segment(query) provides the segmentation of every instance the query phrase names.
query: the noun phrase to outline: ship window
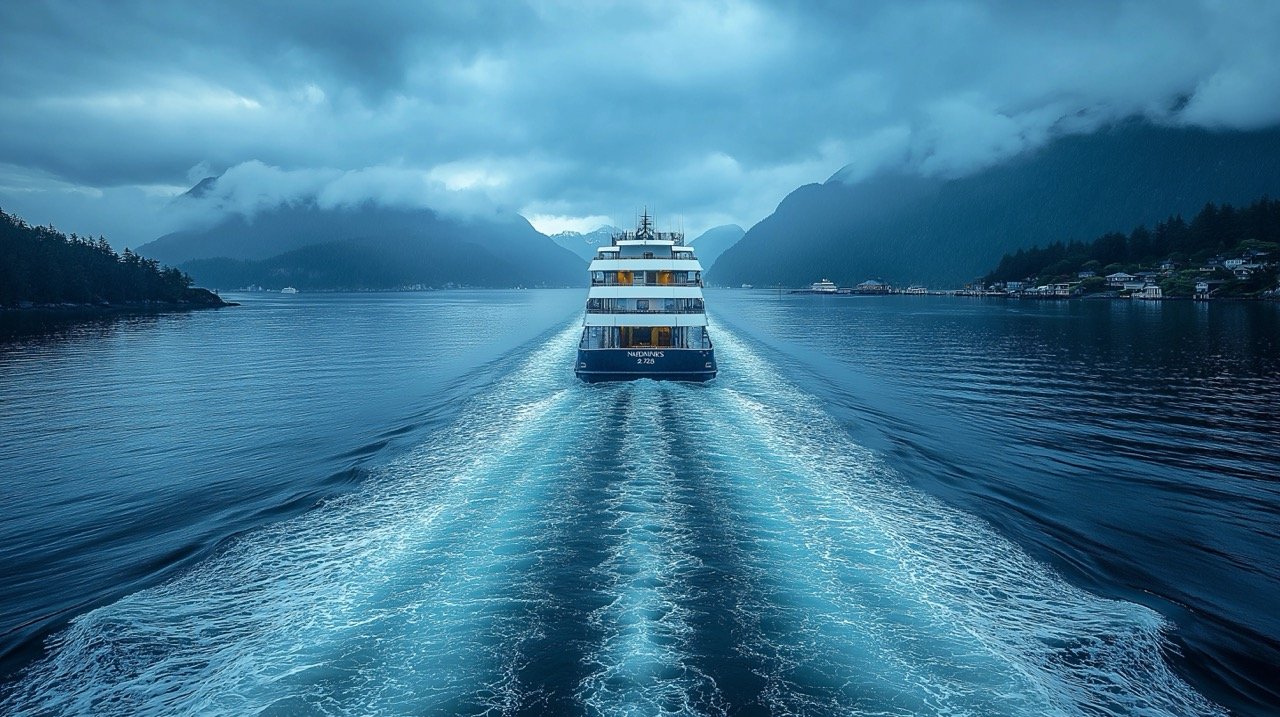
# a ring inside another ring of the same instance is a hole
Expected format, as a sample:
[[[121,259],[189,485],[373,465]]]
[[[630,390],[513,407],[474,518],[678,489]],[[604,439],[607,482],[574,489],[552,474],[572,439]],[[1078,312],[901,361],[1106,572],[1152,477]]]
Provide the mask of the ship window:
[[[644,252],[643,253],[643,257],[641,258],[649,259],[653,259],[655,255],[654,256],[654,252],[648,251]]]
[[[601,299],[597,298],[593,298],[588,300],[588,308],[592,310],[600,310],[602,307],[602,303]]]
[[[668,298],[664,300],[664,310],[668,312],[674,312],[676,308],[675,306],[676,300],[673,298]]]
[[[647,311],[649,308],[649,301],[646,299],[638,299],[636,302],[636,306],[637,310],[642,311]]]
[[[621,327],[621,348],[646,347],[652,347],[655,329],[651,327]]]

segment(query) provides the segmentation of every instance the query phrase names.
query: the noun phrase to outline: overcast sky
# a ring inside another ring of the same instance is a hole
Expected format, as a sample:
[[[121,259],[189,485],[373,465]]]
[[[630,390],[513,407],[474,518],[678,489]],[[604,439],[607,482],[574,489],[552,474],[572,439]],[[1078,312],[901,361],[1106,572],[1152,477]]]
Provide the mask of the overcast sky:
[[[887,168],[954,177],[996,163],[1063,132],[1083,132],[1134,114],[1160,122],[1235,130],[1280,123],[1280,1],[1027,2],[653,2],[327,2],[314,4],[227,0],[192,2],[42,2],[19,0],[0,4],[0,207],[29,219],[135,246],[189,220],[171,210],[171,199],[204,176],[225,173],[219,204],[239,212],[309,196],[331,206],[365,201],[466,212],[498,206],[522,213],[542,231],[589,230],[602,223],[629,224],[638,206],[648,203],[665,229],[682,220],[691,235],[721,223],[755,224],[795,187],[834,175],[853,183]]]

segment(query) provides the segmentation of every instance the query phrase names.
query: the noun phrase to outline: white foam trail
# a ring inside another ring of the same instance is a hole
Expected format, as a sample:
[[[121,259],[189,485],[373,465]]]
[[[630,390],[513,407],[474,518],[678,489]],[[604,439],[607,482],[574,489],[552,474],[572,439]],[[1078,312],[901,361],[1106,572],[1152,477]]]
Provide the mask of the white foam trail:
[[[697,565],[691,550],[690,520],[672,495],[673,461],[667,427],[659,419],[660,388],[649,381],[617,386],[607,400],[629,399],[621,445],[624,473],[614,477],[608,511],[613,518],[613,529],[622,536],[599,569],[605,576],[610,602],[590,616],[605,635],[599,647],[588,659],[594,670],[581,686],[578,694],[589,714],[614,715],[699,714],[689,695],[709,695],[699,707],[724,712],[713,682],[689,662],[689,642],[693,636],[681,575]]]
[[[803,623],[800,651],[772,646],[772,655],[791,654],[838,686],[828,707],[859,714],[871,703],[891,714],[1222,714],[1174,674],[1163,658],[1165,624],[1156,612],[1134,604],[1100,598],[1073,587],[977,519],[911,488],[864,448],[855,445],[814,399],[778,377],[776,370],[723,327],[717,332],[723,375],[707,418],[718,431],[732,431],[748,449],[720,455],[726,467],[748,481],[751,489],[739,491],[740,509],[769,516],[759,537],[764,568],[789,587],[787,618]],[[797,666],[785,663],[774,680],[774,709],[800,712],[812,706],[784,676]]]
[[[736,654],[747,656],[765,686],[759,705],[777,714],[1170,715],[1222,713],[1174,675],[1163,659],[1165,625],[1154,611],[1078,591],[977,519],[914,490],[845,434],[816,400],[779,377],[774,367],[727,329],[717,331],[722,377],[709,386],[638,383],[609,386],[580,386],[568,370],[579,328],[571,326],[531,353],[502,383],[462,405],[457,420],[353,494],[284,523],[250,533],[180,578],[78,617],[52,641],[50,655],[24,674],[0,707],[5,714],[257,714],[508,713],[534,704],[519,676],[532,658],[525,648],[545,636],[541,607],[553,585],[536,585],[540,562],[555,557],[557,535],[574,535],[580,516],[557,511],[566,482],[598,469],[582,457],[599,450],[620,452],[623,470],[606,485],[607,559],[592,568],[603,606],[590,616],[600,634],[575,695],[582,710],[592,714],[721,713],[740,708],[703,668],[699,617],[690,610],[700,537],[709,530],[676,494],[674,466],[691,464],[670,447],[680,430],[698,450],[706,506],[722,511],[723,531],[740,540],[732,601]],[[621,399],[629,401],[621,435],[600,435]],[[674,427],[655,422],[665,404],[678,414]]]
[[[79,617],[52,641],[50,656],[27,672],[3,704],[5,713],[170,714],[252,714],[260,711],[342,713],[445,711],[503,701],[510,673],[496,647],[510,643],[511,586],[530,557],[527,511],[558,476],[561,455],[578,440],[574,424],[582,415],[563,370],[579,329],[570,327],[524,360],[523,366],[494,390],[471,401],[455,424],[388,468],[364,490],[294,519],[250,534],[180,578]]]

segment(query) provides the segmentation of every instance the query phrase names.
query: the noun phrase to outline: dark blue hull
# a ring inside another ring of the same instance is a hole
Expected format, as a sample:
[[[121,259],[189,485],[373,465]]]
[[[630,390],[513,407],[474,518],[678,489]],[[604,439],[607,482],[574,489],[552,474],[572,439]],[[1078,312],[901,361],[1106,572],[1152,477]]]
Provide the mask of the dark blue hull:
[[[647,348],[643,349],[579,349],[575,371],[576,375],[585,382],[618,381],[646,378],[663,380],[706,381],[716,377],[717,366],[714,356],[714,349],[698,349]]]

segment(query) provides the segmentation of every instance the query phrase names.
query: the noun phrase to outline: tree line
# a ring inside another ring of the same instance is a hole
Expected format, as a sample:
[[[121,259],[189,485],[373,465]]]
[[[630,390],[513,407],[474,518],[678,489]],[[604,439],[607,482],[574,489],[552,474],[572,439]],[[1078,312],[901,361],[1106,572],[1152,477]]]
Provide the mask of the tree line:
[[[161,267],[155,260],[144,258],[127,249],[118,254],[102,236],[95,238],[66,235],[51,227],[31,226],[19,217],[0,210],[0,305],[16,305],[26,301],[38,304],[59,303],[120,303],[146,301],[180,302],[191,298],[192,277],[177,269]]]
[[[1106,233],[1090,242],[1057,242],[1005,254],[995,269],[983,279],[988,283],[1024,279],[1034,277],[1045,279],[1072,276],[1082,269],[1108,273],[1153,265],[1168,259],[1180,265],[1201,266],[1215,256],[1254,248],[1270,250],[1280,241],[1280,201],[1264,197],[1239,210],[1229,204],[1216,205],[1208,202],[1189,223],[1179,214],[1157,223],[1152,231],[1140,225],[1126,235],[1119,232]]]

